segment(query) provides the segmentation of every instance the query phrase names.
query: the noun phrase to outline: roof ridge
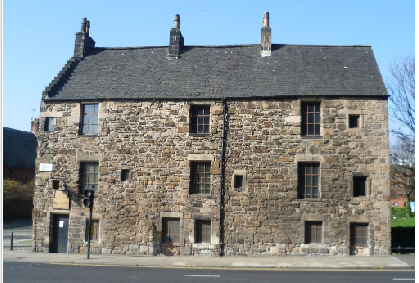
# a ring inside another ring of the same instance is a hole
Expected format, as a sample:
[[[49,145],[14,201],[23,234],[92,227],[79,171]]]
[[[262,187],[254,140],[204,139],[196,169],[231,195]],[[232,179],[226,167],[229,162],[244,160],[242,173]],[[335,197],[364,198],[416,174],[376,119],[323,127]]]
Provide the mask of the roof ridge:
[[[233,44],[229,45],[184,45],[183,48],[193,47],[194,48],[230,48],[245,47],[249,47],[260,46],[260,44]],[[357,47],[371,47],[371,45],[322,45],[300,44],[277,44],[273,43],[272,46],[282,46],[287,47],[285,46],[298,47],[298,46],[305,47],[346,47],[350,48]],[[94,50],[130,50],[143,49],[164,48],[168,48],[168,46],[136,46],[132,47],[95,47]]]

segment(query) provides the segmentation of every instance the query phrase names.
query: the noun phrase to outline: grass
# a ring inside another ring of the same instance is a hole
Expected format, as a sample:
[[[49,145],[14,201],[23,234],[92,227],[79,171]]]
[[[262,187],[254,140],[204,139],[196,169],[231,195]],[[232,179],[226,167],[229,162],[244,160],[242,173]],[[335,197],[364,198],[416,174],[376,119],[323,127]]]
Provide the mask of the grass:
[[[410,217],[412,218],[401,218],[393,219],[392,222],[391,227],[415,227],[415,217]]]

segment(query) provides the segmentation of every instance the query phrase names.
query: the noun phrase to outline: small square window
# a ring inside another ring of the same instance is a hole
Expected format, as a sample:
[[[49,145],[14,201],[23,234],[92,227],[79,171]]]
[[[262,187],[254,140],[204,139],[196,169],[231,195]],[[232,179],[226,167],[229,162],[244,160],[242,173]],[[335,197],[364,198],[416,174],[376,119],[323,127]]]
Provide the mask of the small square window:
[[[349,128],[359,128],[360,124],[360,115],[351,114],[348,118],[349,118]]]
[[[322,243],[322,221],[308,221],[306,222],[305,239],[305,243],[307,244],[311,244],[315,243],[320,244]]]
[[[197,134],[209,134],[210,128],[210,106],[197,105],[193,105],[191,106],[190,127],[190,133]]]
[[[128,169],[122,169],[121,172],[121,181],[129,181],[130,177],[130,170]]]
[[[365,196],[366,194],[366,183],[367,177],[365,176],[354,176],[353,179],[353,195],[354,197]]]
[[[45,120],[44,127],[44,131],[53,131],[54,129],[54,118],[52,117],[46,117]]]
[[[234,188],[238,189],[243,187],[243,176],[241,175],[234,175]]]
[[[198,220],[197,223],[197,230],[196,243],[211,243],[211,221],[209,220]]]

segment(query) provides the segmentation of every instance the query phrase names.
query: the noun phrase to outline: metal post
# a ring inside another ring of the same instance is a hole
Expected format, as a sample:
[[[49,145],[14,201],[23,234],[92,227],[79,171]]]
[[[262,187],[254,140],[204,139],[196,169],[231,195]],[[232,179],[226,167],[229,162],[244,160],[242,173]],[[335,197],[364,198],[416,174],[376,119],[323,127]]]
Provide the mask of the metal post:
[[[90,236],[91,230],[92,214],[92,207],[90,207],[89,210],[89,215],[88,232],[88,246],[87,255],[87,259],[89,259],[90,249]]]
[[[11,244],[10,249],[13,250],[13,231],[11,234]]]

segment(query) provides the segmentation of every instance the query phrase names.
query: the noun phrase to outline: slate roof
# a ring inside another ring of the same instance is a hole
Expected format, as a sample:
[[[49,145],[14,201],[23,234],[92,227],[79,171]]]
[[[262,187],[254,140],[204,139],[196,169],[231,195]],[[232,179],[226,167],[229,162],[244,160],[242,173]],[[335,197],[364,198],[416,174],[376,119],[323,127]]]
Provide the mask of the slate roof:
[[[89,55],[76,64],[69,75],[63,78],[57,87],[48,93],[46,100],[155,99],[204,99],[309,96],[315,94],[319,96],[388,96],[387,92],[370,46],[322,46],[300,45],[278,45],[272,44],[272,57],[260,57],[260,45],[208,46],[184,46],[179,59],[168,60],[168,47],[106,48],[97,48],[90,50]]]
[[[18,130],[6,127],[3,127],[3,167],[9,167],[18,168],[35,169],[35,161],[36,155],[37,140],[36,136],[32,133]]]

